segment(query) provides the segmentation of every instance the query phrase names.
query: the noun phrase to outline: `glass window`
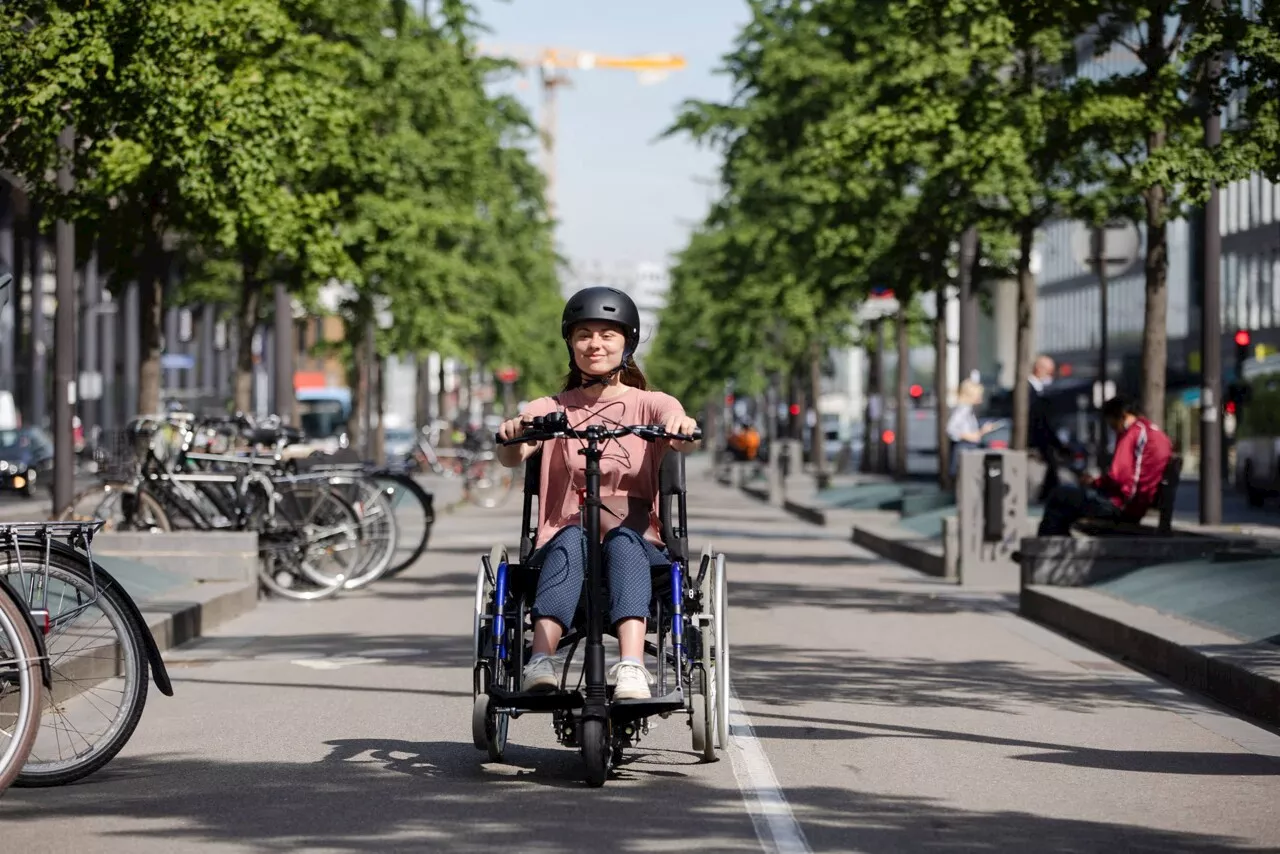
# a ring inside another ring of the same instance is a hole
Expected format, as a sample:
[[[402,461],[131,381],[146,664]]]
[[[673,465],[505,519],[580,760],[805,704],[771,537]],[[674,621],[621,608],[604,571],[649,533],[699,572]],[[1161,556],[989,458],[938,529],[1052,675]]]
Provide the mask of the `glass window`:
[[[1250,227],[1248,218],[1249,214],[1248,203],[1248,184],[1247,180],[1242,180],[1237,182],[1237,231],[1245,231]]]
[[[1261,320],[1259,286],[1256,260],[1258,256],[1250,255],[1242,258],[1243,270],[1248,293],[1249,309],[1249,329],[1261,329]]]
[[[1233,229],[1232,225],[1234,221],[1234,182],[1229,182],[1220,190],[1220,207],[1219,226],[1221,235],[1225,236],[1231,233]]]
[[[1228,274],[1228,256],[1223,255],[1220,259],[1220,305],[1221,321],[1223,328],[1230,329],[1235,327],[1235,315],[1233,298],[1234,294]]]
[[[1267,257],[1257,256],[1259,270],[1260,290],[1260,300],[1262,308],[1261,328],[1270,328],[1275,325],[1274,302],[1274,285],[1271,275],[1271,266]]]

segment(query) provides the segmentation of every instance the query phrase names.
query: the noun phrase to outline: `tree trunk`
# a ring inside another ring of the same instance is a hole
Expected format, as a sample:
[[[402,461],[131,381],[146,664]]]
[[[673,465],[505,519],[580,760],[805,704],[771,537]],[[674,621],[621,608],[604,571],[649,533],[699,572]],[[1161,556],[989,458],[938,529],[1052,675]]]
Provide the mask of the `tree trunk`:
[[[883,323],[880,319],[871,322],[871,344],[866,349],[868,360],[866,403],[864,411],[864,433],[861,466],[861,471],[869,473],[879,470],[879,456],[878,449],[880,426],[880,416],[878,412],[872,417],[876,406],[883,406],[882,371]],[[873,403],[878,397],[879,403]]]
[[[1147,210],[1147,252],[1145,262],[1145,305],[1141,368],[1143,382],[1141,399],[1144,414],[1159,425],[1164,422],[1167,352],[1167,286],[1168,258],[1166,208],[1166,194],[1163,186],[1157,185],[1148,189],[1145,195]],[[1154,148],[1163,146],[1163,132],[1154,135],[1150,143]]]
[[[362,319],[358,319],[348,325],[348,339],[351,344],[351,366],[352,405],[348,427],[349,446],[363,457],[369,452],[368,441],[370,433],[366,429],[372,388],[370,362],[368,356],[369,351],[366,330],[367,322]]]
[[[429,425],[431,408],[430,393],[429,359],[427,353],[419,353],[415,361],[416,377],[415,418],[418,429]]]
[[[949,408],[948,401],[948,337],[947,333],[948,283],[945,274],[940,274],[936,292],[936,307],[934,329],[935,363],[936,427],[939,466],[938,477],[939,485],[944,489],[950,488],[950,451],[947,424]]]
[[[143,274],[138,284],[139,300],[139,329],[138,406],[139,414],[154,414],[161,412],[161,360],[163,345],[162,338],[164,310],[165,260],[158,236],[148,235],[145,239]]]
[[[383,361],[376,351],[371,369],[374,375],[374,397],[376,421],[373,431],[371,459],[378,465],[382,465],[385,458],[385,421],[384,417],[386,396],[385,377],[385,367]]]
[[[1167,229],[1167,194],[1165,185],[1157,183],[1148,188],[1144,194],[1146,209],[1145,307],[1141,364],[1142,382],[1141,404],[1145,415],[1158,424],[1163,423],[1167,357],[1167,282],[1168,260]],[[1150,82],[1146,94],[1153,116],[1158,116],[1165,107],[1155,100],[1162,97],[1157,79],[1169,71],[1172,58],[1166,37],[1167,16],[1173,13],[1173,2],[1156,3],[1147,22],[1147,37],[1142,43],[1141,59]],[[1158,122],[1147,134],[1147,160],[1158,158],[1167,144],[1167,132],[1163,122]]]
[[[1017,350],[1013,394],[1012,447],[1017,450],[1027,451],[1029,418],[1030,389],[1028,379],[1033,361],[1033,325],[1036,300],[1035,282],[1030,268],[1035,232],[1035,225],[1028,221],[1021,224],[1019,235],[1019,256],[1017,264],[1018,295],[1017,312]]]
[[[898,362],[896,381],[896,435],[894,444],[895,456],[895,475],[900,478],[906,478],[907,472],[908,442],[907,444],[908,418],[909,352],[909,330],[907,314],[908,297],[904,294],[899,296],[899,305],[895,326]]]
[[[262,284],[257,279],[257,263],[245,256],[242,260],[242,278],[240,300],[237,322],[239,332],[237,344],[236,373],[233,385],[234,406],[237,411],[247,413],[254,411],[253,391],[255,370],[254,365],[253,343],[260,316],[262,297]]]
[[[810,394],[811,408],[815,417],[815,423],[812,429],[812,441],[815,478],[820,489],[828,484],[828,476],[825,441],[825,433],[820,405],[823,349],[816,340],[811,346],[810,371]]]
[[[958,373],[960,380],[968,379],[971,374],[979,369],[979,305],[977,284],[979,245],[979,235],[976,227],[971,226],[963,232],[960,242],[958,271],[959,327],[959,358]]]

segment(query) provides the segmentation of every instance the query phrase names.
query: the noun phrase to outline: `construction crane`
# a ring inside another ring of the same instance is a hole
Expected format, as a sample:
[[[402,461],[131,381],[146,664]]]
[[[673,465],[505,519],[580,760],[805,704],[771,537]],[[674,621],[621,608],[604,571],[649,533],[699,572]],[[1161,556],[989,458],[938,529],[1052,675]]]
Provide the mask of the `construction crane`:
[[[521,69],[537,68],[540,77],[542,100],[539,128],[542,141],[542,167],[547,181],[546,198],[548,213],[554,221],[556,213],[555,196],[556,169],[555,164],[555,151],[557,112],[557,91],[572,84],[567,72],[573,70],[611,69],[635,72],[641,85],[648,85],[662,81],[670,71],[685,69],[687,63],[682,56],[671,54],[653,54],[619,57],[572,49],[503,47],[480,43],[477,51],[483,55],[514,61]]]

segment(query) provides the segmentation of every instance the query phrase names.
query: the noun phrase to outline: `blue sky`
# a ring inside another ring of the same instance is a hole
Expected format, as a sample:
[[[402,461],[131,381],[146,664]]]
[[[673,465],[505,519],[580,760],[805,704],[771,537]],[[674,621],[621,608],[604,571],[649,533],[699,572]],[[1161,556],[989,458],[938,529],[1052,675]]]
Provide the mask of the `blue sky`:
[[[656,141],[685,98],[724,100],[730,92],[727,76],[713,74],[748,14],[744,0],[644,0],[626,3],[610,0],[478,0],[482,19],[492,31],[479,41],[501,47],[553,47],[611,54],[678,53],[689,63],[659,83],[642,86],[632,72],[612,70],[571,71],[572,87],[558,91],[557,190],[560,224],[558,236],[561,251],[572,261],[592,259],[608,262],[662,261],[685,244],[690,221],[703,218],[711,190],[695,179],[715,177],[720,158],[683,138]],[[512,80],[501,87],[518,95],[538,117],[540,94],[535,72],[523,75],[528,85],[519,89]]]

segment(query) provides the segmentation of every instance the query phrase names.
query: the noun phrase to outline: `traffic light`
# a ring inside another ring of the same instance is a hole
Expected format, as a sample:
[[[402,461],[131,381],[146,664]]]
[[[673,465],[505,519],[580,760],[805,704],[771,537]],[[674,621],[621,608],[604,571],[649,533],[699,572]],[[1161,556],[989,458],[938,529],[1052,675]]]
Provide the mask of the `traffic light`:
[[[908,392],[915,406],[919,407],[924,392],[923,387],[918,384],[914,384],[909,387]]]
[[[1235,374],[1238,379],[1243,378],[1243,367],[1244,363],[1249,357],[1249,351],[1251,340],[1251,336],[1248,330],[1241,329],[1236,332],[1234,336],[1235,350]]]

